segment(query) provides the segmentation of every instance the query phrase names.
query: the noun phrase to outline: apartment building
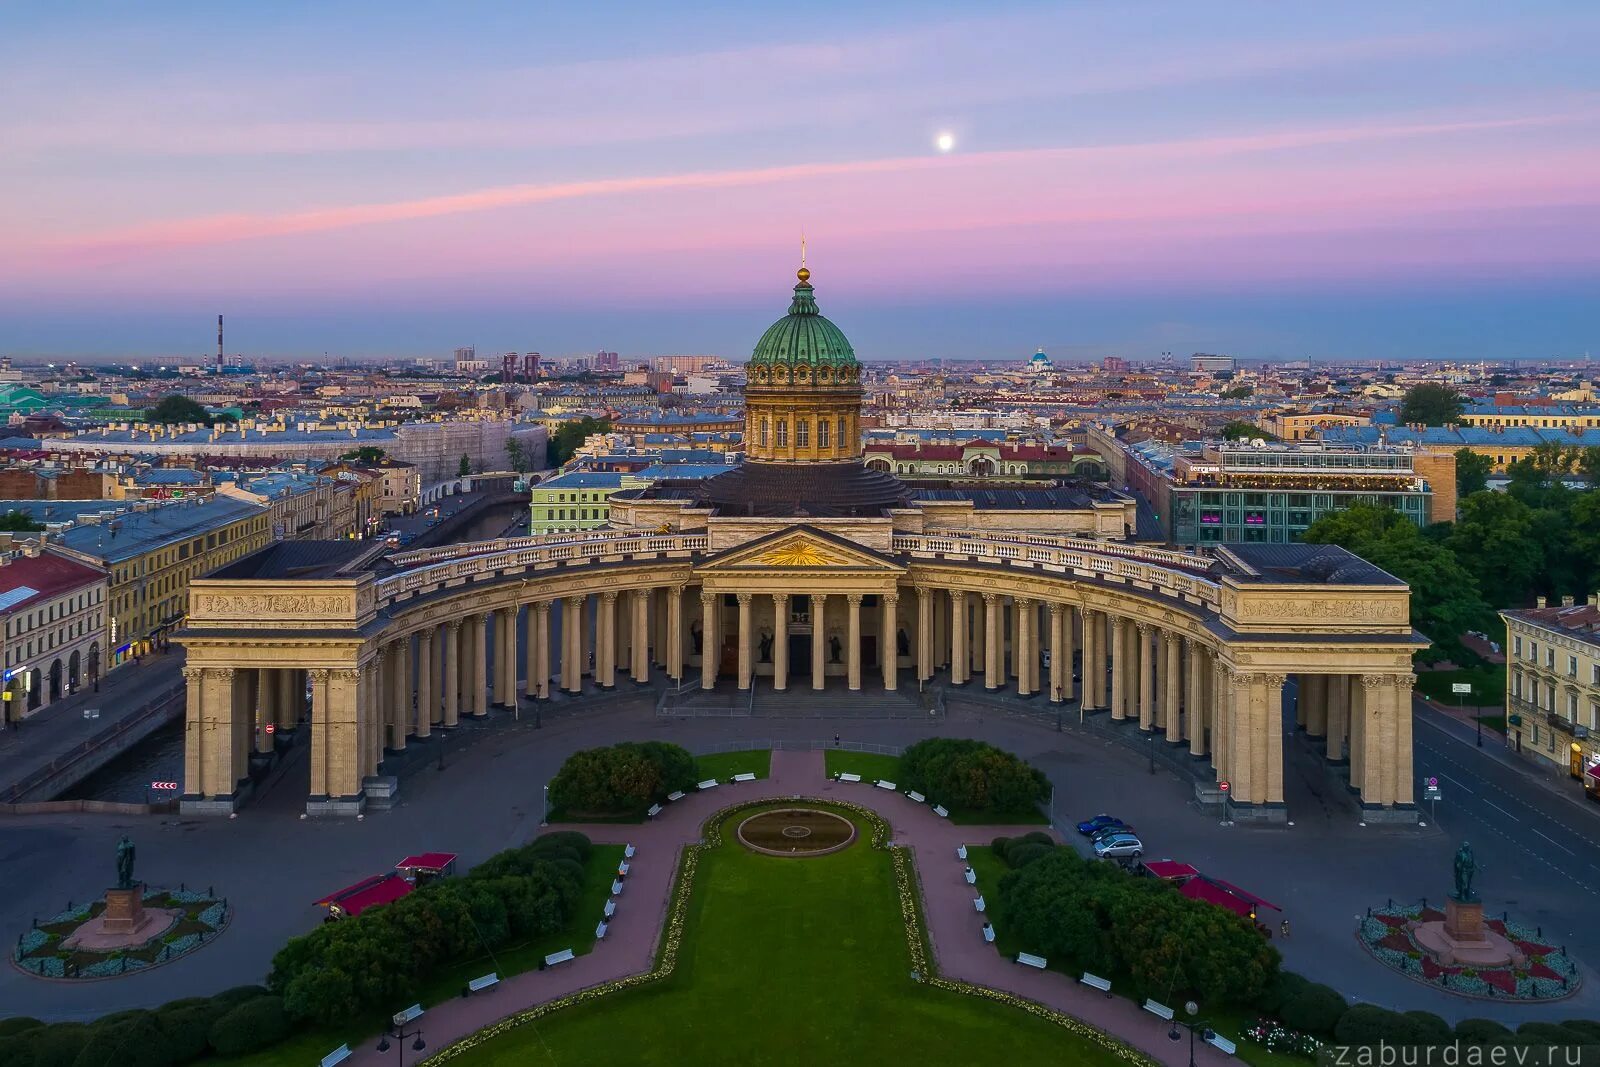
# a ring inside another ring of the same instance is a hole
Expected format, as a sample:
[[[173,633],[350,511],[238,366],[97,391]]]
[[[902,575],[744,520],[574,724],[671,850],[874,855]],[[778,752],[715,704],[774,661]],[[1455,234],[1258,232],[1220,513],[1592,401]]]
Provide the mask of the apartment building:
[[[1541,596],[1535,608],[1503,610],[1499,614],[1506,623],[1508,648],[1506,705],[1509,742],[1515,750],[1565,768],[1575,778],[1581,779],[1600,763],[1600,751],[1595,734],[1600,725],[1600,595],[1591,594],[1582,605],[1567,596],[1559,606],[1549,606]]]

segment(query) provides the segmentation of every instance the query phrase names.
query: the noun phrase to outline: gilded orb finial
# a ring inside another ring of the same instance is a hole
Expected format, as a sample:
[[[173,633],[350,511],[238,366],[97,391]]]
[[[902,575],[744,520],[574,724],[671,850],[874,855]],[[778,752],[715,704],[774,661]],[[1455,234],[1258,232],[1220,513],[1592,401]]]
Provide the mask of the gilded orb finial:
[[[801,239],[801,264],[800,268],[797,272],[797,277],[801,283],[806,283],[811,275],[806,265],[806,239],[802,230]]]

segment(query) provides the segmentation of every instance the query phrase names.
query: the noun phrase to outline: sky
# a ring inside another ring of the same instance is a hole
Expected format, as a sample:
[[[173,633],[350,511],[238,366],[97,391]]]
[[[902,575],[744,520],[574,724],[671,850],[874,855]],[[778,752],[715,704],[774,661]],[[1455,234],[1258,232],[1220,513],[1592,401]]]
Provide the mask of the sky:
[[[1600,5],[1586,2],[1103,3],[472,3],[63,3],[10,0],[0,21],[0,353],[29,358],[185,357],[214,352],[215,315],[227,314],[230,352],[263,357],[445,356],[458,344],[499,351],[746,354],[766,325],[785,311],[804,233],[819,304],[866,358],[1024,358],[1040,345],[1060,360],[1220,351],[1248,358],[1600,358]]]

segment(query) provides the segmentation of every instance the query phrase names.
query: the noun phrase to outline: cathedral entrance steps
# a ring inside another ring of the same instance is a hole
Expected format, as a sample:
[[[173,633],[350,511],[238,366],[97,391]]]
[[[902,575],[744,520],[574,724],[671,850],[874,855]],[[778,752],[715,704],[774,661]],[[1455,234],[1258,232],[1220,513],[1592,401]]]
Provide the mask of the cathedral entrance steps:
[[[819,691],[806,687],[776,691],[759,682],[753,691],[741,690],[725,684],[722,688],[685,694],[663,703],[659,713],[665,716],[705,717],[740,717],[782,719],[922,719],[943,714],[942,704],[909,689],[890,691],[867,689],[853,692],[840,682]]]

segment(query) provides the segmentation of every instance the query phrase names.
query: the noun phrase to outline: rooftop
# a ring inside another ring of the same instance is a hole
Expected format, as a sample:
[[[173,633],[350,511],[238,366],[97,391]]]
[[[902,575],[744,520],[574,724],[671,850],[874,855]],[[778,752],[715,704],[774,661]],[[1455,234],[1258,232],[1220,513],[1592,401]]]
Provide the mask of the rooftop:
[[[78,588],[105,580],[105,571],[47,550],[35,556],[13,556],[0,567],[0,614],[15,613]]]
[[[221,496],[206,499],[195,497],[145,510],[132,510],[107,518],[101,523],[76,526],[61,533],[56,541],[64,547],[105,562],[118,562],[138,556],[166,544],[185,539],[266,512],[263,505]]]
[[[277,541],[226,565],[205,576],[211,578],[233,579],[314,579],[361,572],[388,550],[382,541],[320,540]]]
[[[1361,586],[1404,586],[1403,582],[1345,549],[1334,545],[1302,544],[1239,543],[1215,548],[1217,557],[1229,566],[1235,578],[1243,583],[1308,583]]]

